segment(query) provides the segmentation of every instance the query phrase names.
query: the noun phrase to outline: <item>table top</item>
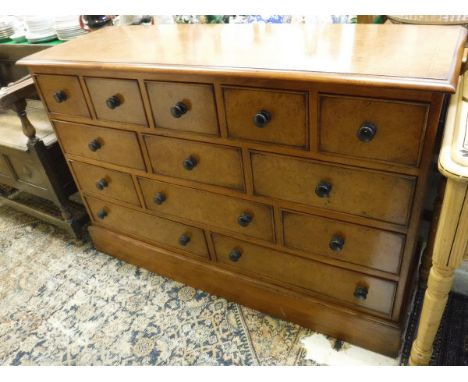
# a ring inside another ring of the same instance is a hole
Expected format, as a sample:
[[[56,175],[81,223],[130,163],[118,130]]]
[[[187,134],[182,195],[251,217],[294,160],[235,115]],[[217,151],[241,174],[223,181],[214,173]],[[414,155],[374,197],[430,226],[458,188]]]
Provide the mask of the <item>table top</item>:
[[[23,59],[18,64],[32,66],[78,67],[84,69],[135,70],[142,71],[155,69],[173,73],[194,73],[207,72],[213,75],[233,75],[252,77],[283,78],[297,80],[418,89],[433,91],[455,92],[460,63],[467,32],[465,28],[454,26],[343,24],[220,24],[187,25],[175,25],[107,27]]]

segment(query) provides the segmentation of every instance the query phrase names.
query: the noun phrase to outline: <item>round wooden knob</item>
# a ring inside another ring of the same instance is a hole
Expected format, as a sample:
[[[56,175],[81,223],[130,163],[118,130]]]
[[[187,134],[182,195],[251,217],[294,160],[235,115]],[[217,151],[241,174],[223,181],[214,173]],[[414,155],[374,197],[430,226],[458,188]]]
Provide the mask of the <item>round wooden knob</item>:
[[[62,90],[58,91],[53,95],[54,100],[58,103],[61,103],[67,100],[67,96],[65,92]]]
[[[253,122],[257,127],[262,128],[266,126],[271,120],[271,113],[265,110],[260,110],[253,118]]]
[[[179,118],[183,115],[188,111],[188,107],[182,102],[178,102],[177,104],[170,109],[171,113],[174,118]]]
[[[185,234],[182,234],[179,238],[179,243],[181,246],[185,246],[189,243],[191,239],[189,235]]]
[[[103,190],[108,186],[108,181],[107,183],[106,179],[103,178],[99,180],[96,183],[96,185],[97,189],[102,191]]]
[[[241,258],[242,254],[242,252],[240,250],[234,249],[229,253],[229,258],[232,262],[236,262]]]
[[[244,227],[248,226],[252,221],[253,219],[253,215],[247,212],[243,212],[238,218],[238,224]]]
[[[97,217],[102,220],[109,214],[103,209],[102,209],[97,212]]]
[[[368,293],[368,288],[363,286],[357,286],[355,289],[354,293],[354,297],[359,300],[362,301],[366,300]]]
[[[101,148],[101,144],[98,139],[93,139],[88,145],[89,149],[94,152]]]
[[[121,103],[122,103],[120,99],[117,95],[113,95],[106,100],[106,104],[109,109],[114,109],[121,105]]]
[[[331,239],[329,243],[329,246],[333,251],[338,252],[342,250],[344,246],[345,242],[345,240],[342,236],[338,235],[334,235]]]
[[[367,122],[366,122],[358,129],[357,136],[362,142],[370,142],[375,136],[377,132],[377,128],[374,124]]]
[[[322,198],[327,197],[329,197],[332,187],[331,183],[325,181],[321,181],[316,187],[315,191],[316,195]]]
[[[155,202],[153,203],[160,205],[166,200],[166,196],[165,193],[161,192],[158,192],[154,197],[153,201]]]
[[[185,169],[190,171],[191,170],[197,166],[198,162],[193,156],[190,156],[183,161],[183,166]]]

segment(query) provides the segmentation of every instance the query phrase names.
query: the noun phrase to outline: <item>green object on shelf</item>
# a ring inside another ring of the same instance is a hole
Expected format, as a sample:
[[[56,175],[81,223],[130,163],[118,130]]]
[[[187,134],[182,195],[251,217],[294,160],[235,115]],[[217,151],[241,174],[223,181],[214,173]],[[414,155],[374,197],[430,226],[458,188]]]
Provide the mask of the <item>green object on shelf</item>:
[[[11,40],[0,42],[0,46],[1,44],[12,45],[56,45],[66,42],[61,40],[56,39],[51,41],[45,42],[35,43],[31,43],[27,41],[18,43],[12,40]]]

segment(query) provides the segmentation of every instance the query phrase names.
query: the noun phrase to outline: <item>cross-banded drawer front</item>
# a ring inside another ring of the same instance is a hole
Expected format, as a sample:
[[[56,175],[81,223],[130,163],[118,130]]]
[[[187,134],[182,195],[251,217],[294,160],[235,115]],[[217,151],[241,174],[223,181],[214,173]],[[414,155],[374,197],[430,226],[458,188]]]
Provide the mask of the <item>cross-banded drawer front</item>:
[[[319,99],[319,128],[320,134],[319,151],[360,158],[390,162],[411,166],[417,166],[419,162],[429,106],[422,103],[412,103],[389,100],[383,100],[341,96],[321,95]]]
[[[107,197],[135,205],[140,206],[140,204],[131,175],[125,173],[75,161],[71,161],[70,163],[80,188],[83,192],[96,194],[102,197]]]
[[[159,217],[151,215],[87,196],[86,200],[92,214],[94,221],[98,224],[122,232],[124,232],[147,241],[159,243],[182,250],[198,256],[208,257],[208,253],[204,234],[202,230],[197,228]]]
[[[415,179],[410,177],[393,175],[384,172],[359,170],[355,168],[326,165],[319,162],[278,155],[255,152],[251,154],[254,182],[254,190],[256,194],[308,205],[377,219],[403,225],[408,221],[415,183]]]
[[[89,112],[78,77],[74,76],[58,75],[37,75],[36,80],[48,109],[51,112],[67,115],[78,116],[89,118],[90,116]]]
[[[228,133],[230,137],[297,147],[303,149],[307,147],[308,128],[307,123],[307,93],[291,92],[263,89],[253,89],[224,87],[223,91]]]
[[[202,84],[192,84],[168,82],[159,82],[151,81],[146,83],[147,89],[156,127],[214,135],[219,135],[217,115],[213,87],[212,85]]]
[[[145,170],[145,166],[136,134],[132,132],[107,128],[64,122],[54,121],[54,125],[63,149],[67,154],[71,154],[136,169]]]
[[[228,264],[238,271],[247,274],[264,276],[281,282],[313,291],[350,303],[390,315],[396,286],[394,282],[379,279],[355,272],[333,267],[325,264],[280,252],[267,248],[230,238],[217,234],[212,234],[218,262]]]
[[[144,137],[154,173],[209,184],[240,190],[244,190],[244,180],[243,176],[241,152],[239,148],[218,145],[158,136],[150,136],[148,135]]]
[[[398,273],[406,236],[403,235],[354,224],[334,220],[313,215],[309,215],[283,211],[284,242],[287,248],[302,250],[305,254],[312,253],[337,259],[347,262],[362,265],[366,267],[393,273]]]
[[[222,195],[147,179],[139,178],[145,201],[146,207],[152,210],[209,225],[222,228],[249,236],[269,241],[274,241],[272,208],[269,206]]]

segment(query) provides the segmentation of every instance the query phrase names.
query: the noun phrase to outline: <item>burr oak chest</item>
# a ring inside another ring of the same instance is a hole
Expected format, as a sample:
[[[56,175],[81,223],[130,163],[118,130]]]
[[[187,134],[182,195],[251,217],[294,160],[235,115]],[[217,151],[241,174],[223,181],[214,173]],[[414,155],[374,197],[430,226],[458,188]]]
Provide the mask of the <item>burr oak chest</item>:
[[[445,96],[455,90],[467,30],[455,27],[387,25],[172,25],[164,26],[106,28],[23,59],[19,64],[29,66],[93,223],[89,232],[98,250],[201,289],[344,340],[389,355],[398,354],[417,260],[417,235],[441,110]]]

